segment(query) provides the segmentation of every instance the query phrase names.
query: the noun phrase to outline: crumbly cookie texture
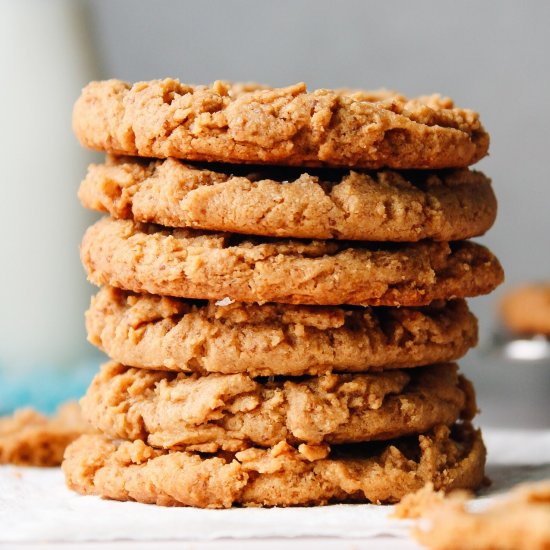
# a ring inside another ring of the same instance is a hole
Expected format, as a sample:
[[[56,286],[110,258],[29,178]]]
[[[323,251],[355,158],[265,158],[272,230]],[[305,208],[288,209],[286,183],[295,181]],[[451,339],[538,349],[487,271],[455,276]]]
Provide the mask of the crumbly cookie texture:
[[[172,158],[163,161],[111,156],[104,165],[91,164],[78,192],[83,206],[109,213],[114,217],[158,224],[170,227],[184,227],[269,236],[323,239],[333,238],[372,241],[416,241],[428,238],[443,241],[462,240],[482,234],[489,229],[495,220],[497,205],[490,181],[483,174],[465,169],[438,173],[422,172],[403,174],[390,171],[371,173],[320,171],[289,169],[260,169],[253,171],[250,167],[220,166],[216,170],[187,164]]]
[[[416,529],[414,533],[417,539],[428,548],[435,550],[546,550],[550,547],[550,481],[545,481],[520,485],[484,510],[476,513],[467,511],[466,506],[469,495],[462,491],[444,498],[441,493],[432,491],[431,496],[426,493],[422,499],[424,503],[421,510],[415,515],[428,518],[430,526],[426,529]]]
[[[416,492],[406,495],[394,508],[392,516],[401,519],[416,519],[420,518],[427,513],[434,507],[438,506],[445,501],[446,495],[444,491],[434,489],[433,483],[429,482],[422,488]],[[459,494],[460,490],[452,492],[453,497]]]
[[[503,298],[501,304],[501,318],[504,325],[512,332],[520,334],[542,334],[550,336],[550,282],[544,283],[535,283],[510,290]]]
[[[130,84],[116,80],[93,82],[85,87],[75,105],[73,115],[73,129],[84,146],[117,154],[162,158],[172,157],[204,161],[318,166],[323,165],[374,168],[440,168],[469,166],[487,154],[490,139],[480,123],[478,114],[469,110],[455,108],[451,100],[437,95],[410,99],[398,94],[370,92],[349,92],[325,90],[308,91],[303,83],[283,88],[264,88],[216,82],[213,86],[189,86],[171,79]]]
[[[12,416],[0,418],[0,464],[10,464],[47,467],[61,465],[66,446],[82,434],[94,431],[91,427],[81,416],[80,406],[75,402],[68,402],[60,407],[56,415],[49,418],[29,408],[17,410]]]
[[[209,456],[186,452],[154,449],[140,440],[133,442],[114,442],[100,435],[81,437],[67,449],[63,466],[67,484],[72,489],[84,494],[93,494],[117,500],[131,500],[162,505],[182,505],[215,508],[227,508],[234,504],[257,506],[317,505],[345,501],[395,502],[431,481],[436,489],[477,488],[482,481],[486,454],[480,433],[465,425],[450,429],[440,425],[428,434],[397,440],[391,443],[370,443],[330,448],[325,445],[300,445],[297,449],[282,441],[270,449],[251,448],[235,454],[225,453]]]
[[[106,284],[137,292],[192,298],[218,300],[227,297],[236,301],[331,305],[343,304],[405,306],[426,305],[434,300],[487,294],[503,280],[502,269],[496,258],[483,246],[467,241],[452,243],[425,242],[395,245],[385,243],[379,246],[332,241],[259,240],[231,234],[209,233],[188,229],[169,229],[133,221],[104,218],[87,230],[81,246],[81,258],[91,282],[99,285]]]
[[[473,388],[469,382],[458,374],[457,365],[447,364],[404,371],[398,370],[367,374],[331,374],[304,379],[296,378],[259,381],[245,374],[186,375],[131,368],[112,362],[104,365],[93,381],[81,403],[85,418],[105,435],[115,439],[142,440],[154,447],[202,452],[239,451],[255,446],[270,447],[283,440],[291,444],[338,444],[390,439],[428,431],[438,424],[453,425],[461,415],[471,420],[477,411]]]
[[[420,308],[352,308],[266,304],[262,305],[223,301],[224,305],[143,294],[136,294],[111,287],[103,287],[93,299],[85,318],[89,341],[120,363],[143,368],[202,373],[247,373],[252,376],[319,374],[335,371],[355,372],[394,368],[402,368],[456,360],[477,344],[477,321],[462,299]]]

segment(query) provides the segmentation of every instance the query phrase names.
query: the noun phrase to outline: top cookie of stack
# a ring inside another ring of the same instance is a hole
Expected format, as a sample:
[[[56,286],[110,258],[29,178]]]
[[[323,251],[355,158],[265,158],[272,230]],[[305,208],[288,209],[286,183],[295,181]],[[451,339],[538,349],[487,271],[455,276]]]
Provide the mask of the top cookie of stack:
[[[90,340],[121,364],[111,363],[96,377],[83,403],[85,414],[107,437],[84,438],[69,449],[64,469],[70,486],[82,492],[161,503],[205,506],[310,504],[350,500],[392,502],[429,481],[441,488],[476,488],[483,478],[484,450],[480,435],[468,424],[476,410],[472,388],[450,364],[429,365],[459,359],[477,340],[477,324],[462,298],[490,292],[504,278],[499,262],[485,247],[465,240],[488,231],[496,216],[496,201],[488,177],[466,168],[487,154],[489,139],[475,112],[454,107],[451,100],[434,96],[409,99],[391,92],[307,91],[303,84],[280,89],[217,82],[211,87],[187,86],[170,79],[130,85],[114,80],[87,85],[74,108],[74,129],[83,145],[109,153],[106,163],[91,166],[78,194],[85,206],[111,214],[87,230],[80,252],[90,280],[106,287],[94,298],[86,319]],[[81,466],[93,461],[94,473]]]
[[[488,154],[489,137],[481,125],[477,113],[455,107],[450,99],[433,96],[410,99],[392,92],[363,92],[320,90],[308,92],[304,84],[276,89],[246,84],[233,85],[218,81],[212,87],[183,85],[175,79],[130,84],[116,80],[92,83],[85,88],[74,109],[74,130],[84,146],[113,153],[160,158],[176,157],[188,160],[216,162],[365,168],[432,169],[469,166]]]

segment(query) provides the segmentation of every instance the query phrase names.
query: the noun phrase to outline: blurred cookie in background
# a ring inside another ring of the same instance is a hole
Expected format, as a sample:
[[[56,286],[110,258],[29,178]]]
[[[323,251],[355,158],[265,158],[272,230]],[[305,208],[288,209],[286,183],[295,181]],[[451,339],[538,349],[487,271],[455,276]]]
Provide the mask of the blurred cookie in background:
[[[12,416],[0,417],[0,464],[14,464],[24,466],[33,466],[48,467],[61,465],[65,449],[70,443],[84,433],[93,433],[93,429],[82,417],[79,404],[74,401],[68,401],[59,407],[57,412],[54,416],[48,417],[31,408],[17,409]]]
[[[546,336],[550,336],[550,280],[545,282],[531,283],[518,287],[512,289],[505,295],[500,305],[500,309],[501,319],[506,329],[515,334],[530,335],[541,334]]]

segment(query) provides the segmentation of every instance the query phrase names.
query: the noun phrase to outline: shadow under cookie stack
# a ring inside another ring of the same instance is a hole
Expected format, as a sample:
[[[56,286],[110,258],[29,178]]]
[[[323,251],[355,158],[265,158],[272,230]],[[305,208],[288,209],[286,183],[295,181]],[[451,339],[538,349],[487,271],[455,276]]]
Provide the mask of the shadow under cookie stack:
[[[484,477],[485,451],[480,432],[470,424],[477,410],[473,388],[453,363],[477,343],[477,323],[463,298],[491,292],[504,278],[499,262],[486,248],[467,240],[490,229],[496,214],[496,201],[488,178],[466,168],[487,154],[489,139],[475,112],[454,107],[450,100],[434,96],[411,99],[387,92],[307,91],[303,85],[274,89],[217,82],[212,87],[188,86],[170,79],[129,85],[115,80],[88,84],[75,105],[73,124],[82,145],[109,153],[105,164],[91,166],[78,194],[84,206],[110,214],[87,230],[80,251],[91,282],[102,286],[85,317],[90,340],[113,359],[101,368],[82,401],[83,414],[102,433],[82,436],[67,449],[63,466],[68,486],[81,493],[156,504],[206,507],[315,505],[336,502],[393,503],[431,481],[436,489],[477,488]]]

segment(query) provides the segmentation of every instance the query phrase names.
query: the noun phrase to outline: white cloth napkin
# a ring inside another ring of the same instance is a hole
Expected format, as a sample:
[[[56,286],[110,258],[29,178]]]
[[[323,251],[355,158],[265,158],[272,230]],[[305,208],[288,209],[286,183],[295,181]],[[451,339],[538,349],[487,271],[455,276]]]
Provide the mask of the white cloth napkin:
[[[338,505],[310,508],[235,508],[227,510],[205,510],[189,508],[165,508],[130,502],[113,502],[94,497],[84,497],[66,490],[61,469],[18,468],[4,465],[0,470],[0,542],[76,541],[153,540],[204,540],[222,538],[249,538],[323,536],[350,538],[364,538],[382,535],[406,537],[410,528],[410,522],[389,518],[392,506],[356,505]],[[517,483],[550,478],[550,430],[525,431],[485,429],[484,436],[489,452],[488,474],[494,484],[483,491],[473,506],[483,506],[497,495]]]

